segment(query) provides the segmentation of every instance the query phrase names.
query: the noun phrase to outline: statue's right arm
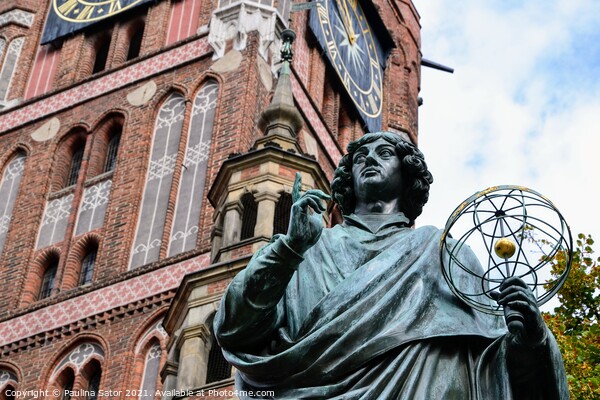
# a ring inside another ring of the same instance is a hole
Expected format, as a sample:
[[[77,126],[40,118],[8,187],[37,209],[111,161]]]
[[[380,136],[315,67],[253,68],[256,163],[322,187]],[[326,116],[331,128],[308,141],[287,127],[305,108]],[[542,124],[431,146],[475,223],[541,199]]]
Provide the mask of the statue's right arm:
[[[215,333],[221,346],[230,349],[250,349],[268,341],[277,327],[281,325],[284,316],[282,300],[289,282],[298,266],[304,258],[290,248],[286,240],[286,236],[277,236],[273,242],[256,253],[246,268],[239,273],[232,281],[225,294],[215,320]]]

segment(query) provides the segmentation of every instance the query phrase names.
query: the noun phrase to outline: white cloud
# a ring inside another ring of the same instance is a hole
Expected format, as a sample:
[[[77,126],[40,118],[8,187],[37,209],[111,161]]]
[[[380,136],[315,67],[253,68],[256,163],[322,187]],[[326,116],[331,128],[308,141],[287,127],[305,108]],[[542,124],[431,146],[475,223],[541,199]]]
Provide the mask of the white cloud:
[[[428,203],[418,225],[431,224],[441,227],[457,205],[474,192],[493,185],[514,184],[527,186],[545,195],[554,202],[570,224],[574,235],[580,232],[591,234],[600,241],[600,120],[600,2],[595,0],[559,1],[482,1],[416,0],[415,4],[421,16],[423,57],[454,67],[456,73],[450,74],[423,68],[421,85],[424,104],[420,109],[419,147],[423,150],[435,180]]]

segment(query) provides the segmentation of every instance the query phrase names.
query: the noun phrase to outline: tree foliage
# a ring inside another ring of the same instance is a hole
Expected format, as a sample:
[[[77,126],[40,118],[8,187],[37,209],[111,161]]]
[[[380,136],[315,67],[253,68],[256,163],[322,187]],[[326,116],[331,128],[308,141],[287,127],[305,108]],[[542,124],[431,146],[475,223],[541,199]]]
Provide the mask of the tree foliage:
[[[572,400],[585,400],[600,399],[600,258],[593,259],[593,240],[590,235],[579,234],[575,244],[572,264],[570,273],[564,285],[558,294],[559,306],[555,308],[554,312],[543,314],[546,322],[556,338],[564,360]],[[552,262],[552,273],[556,278],[566,269],[566,258],[564,253],[559,253]]]

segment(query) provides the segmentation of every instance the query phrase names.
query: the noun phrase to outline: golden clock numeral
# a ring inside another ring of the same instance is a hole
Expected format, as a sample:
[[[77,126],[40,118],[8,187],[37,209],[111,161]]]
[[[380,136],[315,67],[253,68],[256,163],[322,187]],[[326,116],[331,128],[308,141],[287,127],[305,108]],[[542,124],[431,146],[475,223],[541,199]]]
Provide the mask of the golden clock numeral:
[[[78,0],[68,0],[60,6],[58,8],[59,12],[64,15],[66,15],[73,11],[73,9],[77,7],[79,3],[78,4]]]
[[[377,82],[373,85],[373,88],[376,94],[380,99],[381,97],[381,89],[380,84],[381,83]]]
[[[371,105],[372,110],[375,111],[378,109],[378,105],[374,98],[372,94],[369,94],[368,98],[369,102]]]
[[[317,6],[319,16],[322,23],[328,23],[328,13],[326,9],[322,6],[319,3],[318,8]]]
[[[337,47],[334,41],[330,41],[326,43],[330,54],[333,60],[334,60],[337,58],[338,54]]]
[[[350,87],[350,78],[349,74],[345,71],[344,73],[343,80],[343,85],[347,88],[349,89]]]
[[[349,5],[350,5],[353,10],[356,10],[356,6],[357,6],[356,0],[346,0]]]
[[[120,0],[116,0],[110,4],[109,14],[111,14],[120,10],[121,10],[122,6],[120,2]]]
[[[78,20],[83,20],[89,18],[94,9],[94,6],[88,5],[87,7],[86,5],[76,18]]]

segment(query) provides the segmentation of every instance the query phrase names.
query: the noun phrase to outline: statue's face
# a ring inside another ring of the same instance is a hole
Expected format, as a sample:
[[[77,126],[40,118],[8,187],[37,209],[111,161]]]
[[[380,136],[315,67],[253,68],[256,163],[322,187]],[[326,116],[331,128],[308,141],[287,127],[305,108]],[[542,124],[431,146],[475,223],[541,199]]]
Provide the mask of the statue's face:
[[[398,197],[401,192],[401,161],[396,153],[395,146],[381,137],[375,141],[366,144],[357,149],[353,156],[352,177],[353,179],[354,191],[358,203],[366,199],[387,200]]]

